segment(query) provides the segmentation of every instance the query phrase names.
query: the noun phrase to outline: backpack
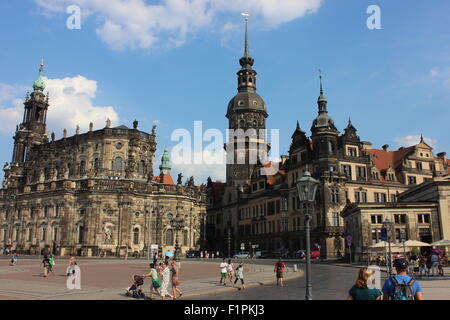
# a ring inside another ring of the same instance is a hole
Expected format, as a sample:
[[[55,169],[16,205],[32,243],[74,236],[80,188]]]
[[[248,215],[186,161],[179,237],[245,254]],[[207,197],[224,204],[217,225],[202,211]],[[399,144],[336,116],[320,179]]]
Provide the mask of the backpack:
[[[283,262],[279,263],[281,262],[277,262],[277,268],[276,266],[277,272],[283,272],[285,267],[285,264]]]
[[[390,297],[391,297],[391,300],[414,300],[414,297],[412,291],[412,286],[415,282],[415,279],[411,278],[411,280],[406,284],[402,283],[402,284],[399,283],[395,277],[396,276],[394,276],[390,278],[394,286],[394,290]]]

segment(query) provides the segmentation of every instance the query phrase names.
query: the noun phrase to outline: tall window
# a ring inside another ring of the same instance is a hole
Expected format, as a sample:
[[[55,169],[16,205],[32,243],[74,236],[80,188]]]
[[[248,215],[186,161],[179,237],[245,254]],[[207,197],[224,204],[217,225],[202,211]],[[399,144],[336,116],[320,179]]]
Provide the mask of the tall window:
[[[116,157],[114,161],[113,170],[116,171],[123,171],[123,161],[121,157]]]
[[[84,160],[80,162],[80,175],[83,176],[86,174],[86,163]]]
[[[42,233],[41,231],[42,236],[41,240],[44,241],[46,241],[47,234],[47,230],[45,225],[43,228],[42,226]]]
[[[348,179],[351,179],[352,177],[352,173],[351,166],[349,165],[344,165],[342,166],[344,174]]]
[[[360,203],[360,192],[358,192],[356,191],[354,195],[355,197],[355,201],[356,203]]]
[[[173,233],[172,229],[168,229],[167,231],[166,229],[166,235],[165,239],[166,245],[173,245]]]
[[[94,171],[98,171],[99,169],[99,159],[97,158],[95,158],[94,163]]]
[[[15,231],[15,241],[18,242],[19,240],[20,233],[20,229],[18,228],[16,228]]]
[[[408,184],[416,184],[417,182],[417,180],[415,176],[408,176]]]
[[[138,245],[139,243],[139,228],[135,228],[133,231],[133,244]]]
[[[416,162],[416,165],[417,169],[422,170],[423,169],[422,162]]]
[[[145,163],[144,161],[140,161],[139,163],[138,172],[140,175],[144,175],[145,173]]]
[[[80,225],[78,229],[79,233],[78,231],[78,243],[81,244],[84,242],[84,226]]]
[[[367,203],[367,192],[361,192],[361,202],[363,203]]]
[[[44,216],[45,218],[49,217],[49,206],[45,206],[44,209]]]
[[[30,228],[28,230],[28,241],[31,242],[32,240],[33,230],[34,229]]]
[[[334,204],[338,204],[339,202],[339,192],[338,188],[335,187],[331,189],[331,202]]]
[[[58,239],[58,229],[59,228],[55,227],[53,229],[53,241],[55,241],[55,243]]]
[[[188,232],[189,231],[185,230],[183,232],[183,242],[184,246],[189,246],[188,236]]]
[[[333,213],[332,216],[332,226],[339,226],[339,213]]]
[[[354,157],[358,156],[357,155],[357,148],[351,147],[349,147],[348,150],[348,155]]]
[[[365,180],[366,176],[366,168],[363,166],[359,166],[355,167],[357,168],[357,179],[360,179]]]

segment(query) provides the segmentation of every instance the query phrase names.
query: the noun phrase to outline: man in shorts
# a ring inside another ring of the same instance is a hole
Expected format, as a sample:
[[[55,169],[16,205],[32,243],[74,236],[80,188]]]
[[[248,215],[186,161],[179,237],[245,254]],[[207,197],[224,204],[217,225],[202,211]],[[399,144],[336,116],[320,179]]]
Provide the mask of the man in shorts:
[[[277,284],[279,286],[284,287],[283,280],[283,276],[286,266],[281,257],[280,257],[278,261],[275,265],[274,272],[276,272]]]
[[[227,269],[228,265],[225,258],[223,258],[223,262],[220,264],[220,268],[221,274],[220,284],[224,284],[222,285],[226,286],[226,279],[228,278],[228,274]]]

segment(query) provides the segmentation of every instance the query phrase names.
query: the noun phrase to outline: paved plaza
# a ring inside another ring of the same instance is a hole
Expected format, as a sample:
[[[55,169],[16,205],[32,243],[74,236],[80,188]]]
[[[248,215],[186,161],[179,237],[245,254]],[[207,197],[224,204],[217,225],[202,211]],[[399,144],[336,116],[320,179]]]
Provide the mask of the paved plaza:
[[[20,257],[17,266],[9,266],[9,259],[0,258],[0,300],[129,300],[134,298],[125,297],[125,288],[131,284],[131,278],[133,274],[143,274],[149,271],[147,259],[130,259],[126,261],[118,259],[78,259],[78,263],[81,269],[81,283],[82,289],[71,291],[66,288],[66,279],[65,275],[68,259],[57,259],[54,274],[46,278],[42,276],[41,258],[35,257]],[[220,259],[208,260],[182,260],[180,277],[181,283],[180,287],[184,294],[183,299],[216,300],[303,300],[305,291],[304,262],[286,260],[287,267],[285,288],[276,287],[273,267],[276,260],[244,260],[245,266],[244,272],[247,290],[240,291],[230,286],[225,287],[218,284]],[[343,300],[347,298],[347,292],[356,279],[359,265],[353,265],[314,261],[312,267],[313,296],[315,300]],[[419,280],[424,290],[424,295],[427,300],[450,300],[450,268],[445,268],[446,277],[436,277],[424,278]],[[149,294],[150,280],[145,279],[144,293]],[[383,270],[382,275],[384,281],[386,274]],[[294,273],[294,265],[299,269]]]
[[[79,259],[78,264],[81,269],[81,290],[67,290],[66,285],[66,270],[68,263],[68,259],[57,259],[54,269],[54,274],[47,277],[42,277],[43,269],[40,263],[40,259],[33,259],[22,257],[16,266],[9,266],[9,260],[1,259],[0,274],[0,299],[39,299],[76,300],[80,299],[99,300],[133,299],[125,296],[125,288],[131,285],[132,275],[136,274],[140,275],[149,272],[148,261],[143,259],[131,259],[127,260],[111,259]],[[182,260],[180,272],[181,289],[184,293],[183,298],[190,298],[201,295],[207,295],[238,290],[228,285],[226,287],[219,285],[220,273],[219,264],[221,260],[209,261]],[[260,286],[274,282],[275,278],[273,265],[245,264],[244,271],[246,287]],[[294,272],[290,267],[286,273],[286,278],[290,279],[302,276],[303,271]],[[150,279],[145,279],[144,293],[149,294]]]

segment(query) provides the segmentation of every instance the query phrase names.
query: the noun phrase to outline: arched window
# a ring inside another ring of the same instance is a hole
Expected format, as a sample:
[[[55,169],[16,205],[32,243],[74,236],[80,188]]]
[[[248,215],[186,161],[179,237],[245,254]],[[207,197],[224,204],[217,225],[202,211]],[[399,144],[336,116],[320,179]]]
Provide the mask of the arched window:
[[[68,166],[68,176],[71,177],[72,177],[73,173],[73,167],[71,163],[69,163]]]
[[[140,161],[139,164],[138,168],[138,172],[140,175],[144,175],[145,173],[145,161]]]
[[[114,161],[113,170],[116,171],[122,171],[123,169],[123,161],[121,157],[116,157]]]
[[[136,245],[140,244],[139,243],[139,228],[135,228],[133,231],[133,243]]]
[[[55,227],[53,229],[53,241],[55,241],[55,243],[58,239],[58,229],[59,228]]]
[[[80,225],[78,231],[79,231],[78,234],[78,243],[81,244],[84,242],[84,226],[82,225]]]
[[[84,160],[80,162],[80,175],[82,175],[82,176],[86,174],[86,163]]]
[[[184,230],[183,233],[183,242],[184,246],[189,246],[188,235],[188,230]]]
[[[173,233],[172,229],[169,229],[167,230],[166,231],[165,244],[168,245],[173,245]]]

